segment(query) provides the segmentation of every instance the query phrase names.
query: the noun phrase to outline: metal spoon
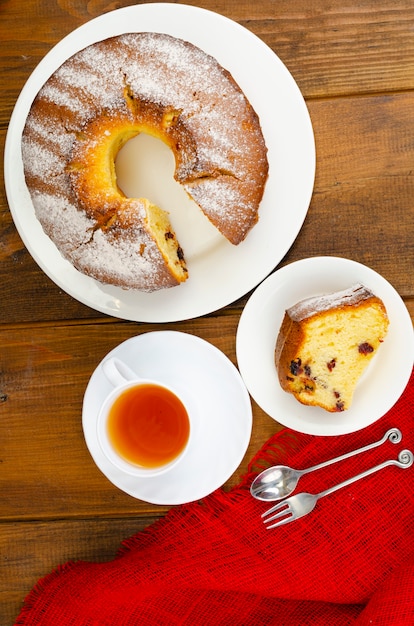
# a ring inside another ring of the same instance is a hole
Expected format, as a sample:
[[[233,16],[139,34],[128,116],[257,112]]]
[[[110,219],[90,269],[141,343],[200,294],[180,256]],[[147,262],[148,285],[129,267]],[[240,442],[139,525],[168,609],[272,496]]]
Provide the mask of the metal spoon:
[[[258,500],[267,501],[274,501],[279,500],[291,494],[297,485],[301,476],[374,448],[381,445],[388,440],[395,444],[400,442],[402,438],[402,434],[399,429],[394,428],[387,431],[381,440],[322,463],[303,470],[298,470],[285,466],[280,465],[268,468],[259,474],[253,481],[250,488],[251,495]]]

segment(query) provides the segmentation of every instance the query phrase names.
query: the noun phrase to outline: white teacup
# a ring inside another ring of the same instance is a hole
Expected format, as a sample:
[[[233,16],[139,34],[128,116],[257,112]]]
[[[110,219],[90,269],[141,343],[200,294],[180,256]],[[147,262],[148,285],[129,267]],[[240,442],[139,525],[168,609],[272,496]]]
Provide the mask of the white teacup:
[[[148,477],[157,476],[170,470],[183,458],[188,447],[191,434],[190,413],[182,400],[172,388],[158,381],[139,378],[127,365],[114,356],[103,362],[102,367],[104,374],[114,388],[105,400],[100,410],[97,423],[98,441],[103,452],[109,461],[123,471],[138,477]]]

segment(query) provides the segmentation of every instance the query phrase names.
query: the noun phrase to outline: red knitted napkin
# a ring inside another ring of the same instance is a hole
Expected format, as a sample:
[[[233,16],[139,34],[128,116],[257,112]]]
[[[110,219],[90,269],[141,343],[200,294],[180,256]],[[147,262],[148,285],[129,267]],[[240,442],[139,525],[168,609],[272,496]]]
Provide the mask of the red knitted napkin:
[[[260,515],[269,506],[250,497],[249,486],[254,475],[268,464],[281,463],[303,468],[379,440],[390,427],[399,427],[404,438],[398,446],[388,441],[376,449],[303,477],[296,490],[316,493],[387,459],[396,458],[403,447],[414,451],[413,405],[414,379],[413,374],[405,392],[393,409],[372,426],[354,434],[337,437],[319,437],[304,435],[285,429],[271,438],[252,462],[249,474],[238,487],[225,494],[221,489],[201,501],[174,508],[161,520],[124,542],[117,558],[105,563],[69,562],[39,582],[29,595],[15,624],[58,626],[178,625],[229,626],[272,624],[286,626],[405,625],[414,623],[414,500],[412,492],[414,466],[408,469],[388,467],[319,501],[314,511],[302,519],[272,530],[264,528]]]

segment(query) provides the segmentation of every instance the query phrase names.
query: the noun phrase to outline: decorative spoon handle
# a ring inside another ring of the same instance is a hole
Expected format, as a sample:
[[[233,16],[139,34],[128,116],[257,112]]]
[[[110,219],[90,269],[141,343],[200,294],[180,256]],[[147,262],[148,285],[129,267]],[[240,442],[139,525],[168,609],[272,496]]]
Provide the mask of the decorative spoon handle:
[[[397,428],[392,428],[386,432],[382,438],[378,441],[330,460],[324,462],[306,469],[299,471],[303,475],[330,465],[367,451],[372,449],[381,445],[388,440],[395,444],[399,443],[402,439],[402,435],[401,431]]]

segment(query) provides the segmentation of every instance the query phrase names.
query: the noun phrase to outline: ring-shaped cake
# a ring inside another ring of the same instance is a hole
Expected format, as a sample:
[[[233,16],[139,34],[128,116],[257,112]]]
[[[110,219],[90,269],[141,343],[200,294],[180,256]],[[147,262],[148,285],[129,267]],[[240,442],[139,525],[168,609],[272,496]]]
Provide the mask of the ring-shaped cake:
[[[183,252],[165,209],[155,206],[148,198],[127,198],[117,186],[115,162],[118,152],[129,139],[141,133],[147,133],[165,141],[175,156],[175,178],[224,237],[237,246],[258,220],[258,212],[268,174],[267,150],[257,115],[233,77],[212,57],[188,42],[160,33],[130,33],[111,38],[91,45],[72,56],[47,80],[32,104],[22,135],[22,153],[25,177],[37,217],[46,233],[64,256],[81,272],[103,283],[150,292],[179,284],[187,279],[188,273]]]

